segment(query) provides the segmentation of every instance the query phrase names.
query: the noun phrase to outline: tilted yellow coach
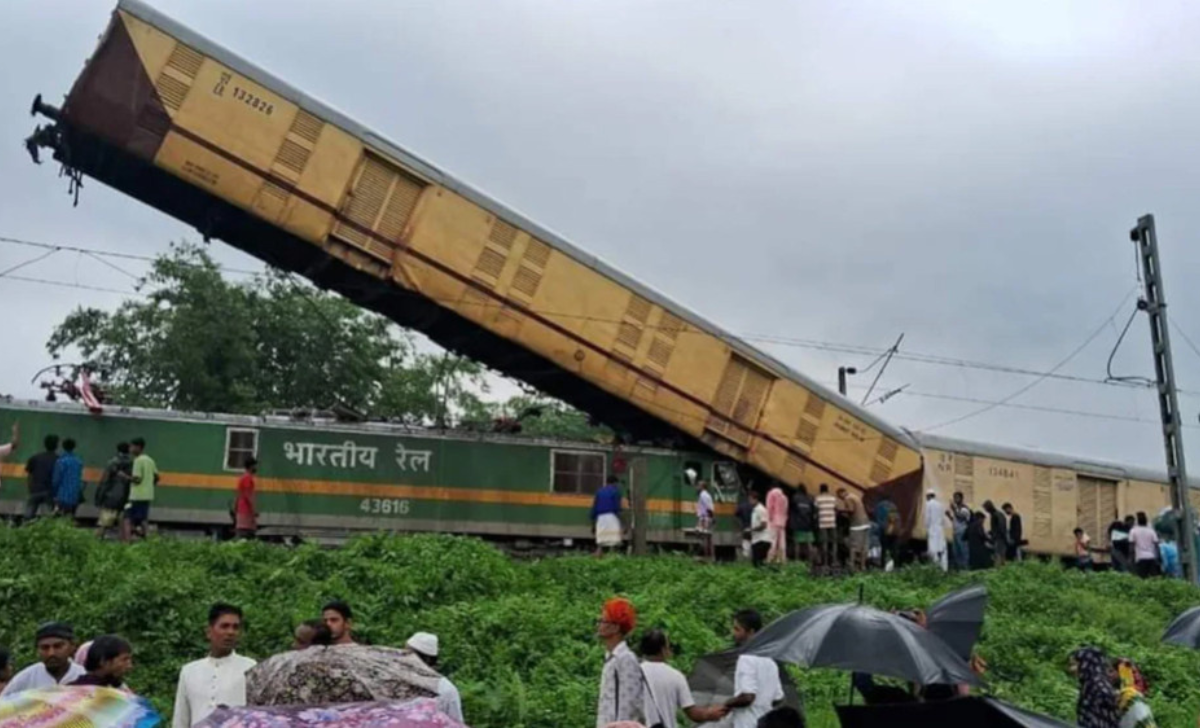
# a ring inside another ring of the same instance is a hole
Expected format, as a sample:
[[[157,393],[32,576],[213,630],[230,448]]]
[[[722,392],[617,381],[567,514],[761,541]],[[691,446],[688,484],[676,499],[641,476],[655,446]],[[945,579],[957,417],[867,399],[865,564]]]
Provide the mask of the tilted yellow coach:
[[[887,483],[919,482],[922,459],[912,436],[838,397],[802,375],[350,119],[138,1],[122,0],[103,38],[60,109],[38,103],[37,109],[55,121],[29,139],[31,151],[48,146],[72,174],[91,176],[281,268],[296,272],[439,342],[576,405],[640,441],[688,447],[701,443],[767,476],[792,484],[849,486],[863,491]]]

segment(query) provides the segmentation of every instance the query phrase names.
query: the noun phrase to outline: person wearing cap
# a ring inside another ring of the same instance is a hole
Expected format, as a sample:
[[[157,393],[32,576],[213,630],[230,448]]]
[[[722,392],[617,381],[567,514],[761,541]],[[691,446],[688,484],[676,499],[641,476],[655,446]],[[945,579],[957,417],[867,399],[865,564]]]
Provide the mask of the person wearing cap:
[[[605,648],[605,660],[601,677],[596,724],[597,728],[603,728],[611,723],[626,721],[642,722],[644,717],[644,677],[638,659],[625,641],[636,625],[636,613],[632,604],[624,598],[611,598],[604,604],[596,625],[596,635]]]
[[[64,622],[51,622],[40,625],[35,636],[35,643],[40,661],[19,672],[5,687],[0,696],[13,694],[27,690],[39,689],[68,684],[85,675],[86,669],[72,660],[75,647],[75,635],[71,625]]]
[[[924,519],[927,537],[927,549],[930,560],[944,571],[948,571],[948,563],[947,544],[944,530],[945,508],[938,499],[935,491],[931,490],[927,492],[927,499],[924,511]]]
[[[436,635],[425,632],[418,632],[411,636],[406,643],[406,647],[429,667],[438,671],[439,640]],[[464,722],[459,691],[445,676],[441,676],[438,685],[437,705],[440,711],[460,723]]]

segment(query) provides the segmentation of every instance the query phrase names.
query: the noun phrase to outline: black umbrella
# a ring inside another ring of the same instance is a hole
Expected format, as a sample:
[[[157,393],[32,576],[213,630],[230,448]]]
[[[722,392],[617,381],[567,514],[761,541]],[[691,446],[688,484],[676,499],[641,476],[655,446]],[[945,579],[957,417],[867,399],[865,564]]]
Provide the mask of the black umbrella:
[[[694,699],[698,705],[709,705],[723,702],[734,696],[737,659],[744,652],[740,647],[731,650],[703,655],[696,660],[688,677],[688,683]],[[776,662],[784,695],[784,704],[798,710],[802,708],[801,700],[794,681],[782,663]]]
[[[1200,649],[1200,607],[1194,607],[1187,610],[1175,618],[1168,626],[1162,638],[1162,642],[1196,649]]]
[[[974,728],[1068,728],[1072,725],[1047,716],[1040,715],[992,698],[966,697],[939,702],[868,706],[836,706],[840,724],[844,728],[926,728],[930,726],[970,726]]]
[[[986,586],[981,583],[951,593],[934,604],[926,613],[926,627],[943,640],[964,660],[970,660],[971,652],[981,633],[988,597]]]
[[[746,644],[745,653],[766,656],[779,661],[814,667],[825,667],[898,678],[923,685],[940,684],[978,684],[978,679],[969,666],[952,648],[931,632],[900,616],[858,604],[821,605],[791,613],[770,624]]]

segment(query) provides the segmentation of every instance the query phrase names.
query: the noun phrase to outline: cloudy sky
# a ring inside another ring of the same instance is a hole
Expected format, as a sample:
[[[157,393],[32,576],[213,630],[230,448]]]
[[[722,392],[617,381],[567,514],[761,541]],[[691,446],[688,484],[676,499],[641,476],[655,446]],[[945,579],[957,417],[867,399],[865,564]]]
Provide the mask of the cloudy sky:
[[[886,348],[903,332],[901,351],[872,397],[907,384],[907,390],[871,408],[900,425],[962,437],[1160,467],[1162,450],[1153,393],[1081,381],[1105,379],[1105,361],[1134,304],[1134,250],[1126,234],[1141,213],[1157,215],[1181,387],[1200,393],[1200,357],[1178,333],[1200,343],[1199,237],[1200,9],[1195,3],[1017,2],[859,2],[668,0],[345,0],[338,3],[288,0],[157,0],[158,8],[362,121],[816,378],[833,384],[838,365],[865,367],[874,356],[827,348]],[[140,254],[153,254],[194,232],[146,206],[92,183],[75,210],[53,166],[33,167],[19,143],[33,127],[27,104],[38,91],[55,100],[66,92],[107,21],[112,1],[9,0],[0,34],[0,140],[0,236]],[[17,280],[13,276],[129,290],[130,278],[75,254],[59,253],[0,279],[6,345],[0,348],[0,392],[32,397],[31,375],[49,361],[44,345],[53,325],[77,305],[115,306],[121,295]],[[1113,364],[1117,374],[1152,374],[1146,321],[1139,316]],[[1199,396],[1182,399],[1194,453],[1200,457]],[[41,252],[0,242],[0,272]],[[995,367],[1047,372],[1091,339],[1053,378],[998,372]],[[255,261],[214,243],[219,259],[241,269]],[[861,398],[871,376],[853,377],[851,395]],[[929,363],[930,355],[973,364]],[[136,275],[145,266],[118,261]]]

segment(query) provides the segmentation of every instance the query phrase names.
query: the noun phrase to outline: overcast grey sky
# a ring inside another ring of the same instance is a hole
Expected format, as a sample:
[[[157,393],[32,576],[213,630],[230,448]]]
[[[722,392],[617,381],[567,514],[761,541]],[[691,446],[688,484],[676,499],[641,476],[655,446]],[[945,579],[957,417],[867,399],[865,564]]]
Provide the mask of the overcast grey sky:
[[[289,0],[158,0],[157,7],[467,180],[735,333],[885,347],[904,331],[903,350],[1043,371],[1054,366],[1106,321],[1136,283],[1128,230],[1143,212],[1156,213],[1174,321],[1200,344],[1200,288],[1190,284],[1200,264],[1197,148],[1200,125],[1200,6],[1194,3],[1020,2],[857,2],[658,0],[345,0],[336,3]],[[38,91],[55,100],[66,92],[107,21],[112,1],[9,0],[0,34],[0,214],[0,236],[148,254],[194,232],[140,203],[91,183],[74,210],[52,165],[34,168],[19,143],[32,128],[27,104]],[[1050,379],[1005,405],[937,431],[943,434],[1160,467],[1163,459],[1154,396],[1142,391]],[[890,366],[881,387],[911,387],[873,409],[895,423],[920,430],[975,411],[979,404],[929,396],[999,401],[1031,382],[1031,377],[900,360]],[[49,360],[43,346],[54,324],[77,305],[115,306],[121,296],[0,278],[6,344],[0,348],[0,392],[32,396],[29,377]],[[128,277],[61,252],[20,272],[21,276],[128,289]],[[838,364],[865,366],[872,357],[760,342],[760,346],[819,380],[833,383]],[[1060,371],[1104,379],[1105,360],[1134,302],[1130,299],[1107,329]],[[1119,373],[1152,374],[1146,321],[1139,317],[1115,363]],[[1200,357],[1173,331],[1181,386],[1200,392]],[[0,272],[37,252],[0,243]],[[219,259],[242,268],[254,262],[217,243]],[[1200,397],[1181,402],[1189,424],[1196,426]],[[1200,428],[1186,433],[1200,456]]]

